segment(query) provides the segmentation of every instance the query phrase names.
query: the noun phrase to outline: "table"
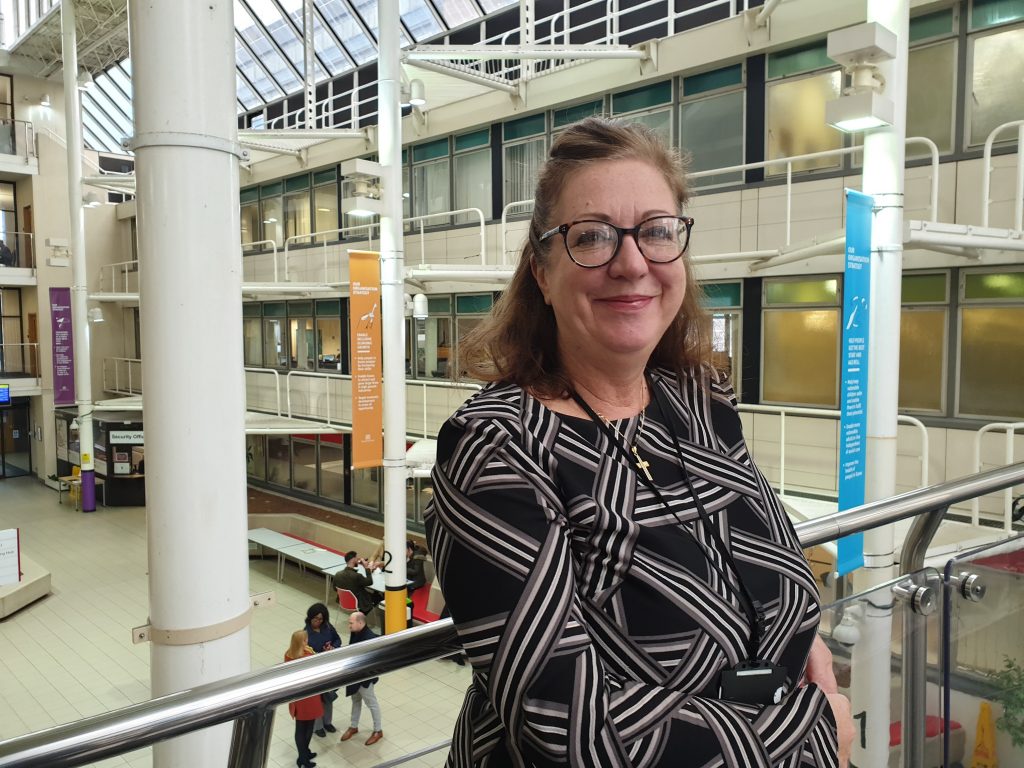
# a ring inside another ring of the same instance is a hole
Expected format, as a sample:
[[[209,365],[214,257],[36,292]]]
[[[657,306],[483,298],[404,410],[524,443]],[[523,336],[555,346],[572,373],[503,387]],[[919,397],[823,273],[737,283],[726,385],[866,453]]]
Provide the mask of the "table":
[[[308,566],[325,574],[325,604],[329,604],[333,574],[346,566],[343,554],[331,551],[306,542],[300,542],[292,546],[285,547],[279,550],[279,554],[282,558],[294,560],[302,566]],[[283,564],[281,581],[283,581]]]
[[[291,536],[266,528],[258,528],[248,530],[248,539],[259,546],[276,552],[277,558],[277,573],[276,577],[278,581],[283,581],[284,560],[280,551],[285,548],[305,544]]]
[[[81,475],[58,476],[58,503],[62,505],[62,496],[64,491],[68,491],[70,496],[70,491],[72,487],[79,487],[79,492],[76,497],[75,510],[80,510],[81,495],[80,491],[81,479]],[[95,487],[97,491],[103,491],[104,487],[104,479],[99,477],[94,477]],[[101,504],[106,507],[105,492],[103,493],[98,493],[97,497],[101,499]]]

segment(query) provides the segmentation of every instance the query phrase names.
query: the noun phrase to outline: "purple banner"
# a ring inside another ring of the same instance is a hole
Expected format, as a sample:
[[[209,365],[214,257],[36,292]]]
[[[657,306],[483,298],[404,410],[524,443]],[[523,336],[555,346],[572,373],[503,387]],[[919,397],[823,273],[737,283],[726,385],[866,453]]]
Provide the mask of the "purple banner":
[[[74,378],[74,355],[70,288],[50,288],[50,299],[53,359],[53,388],[55,405],[74,405],[76,396]]]

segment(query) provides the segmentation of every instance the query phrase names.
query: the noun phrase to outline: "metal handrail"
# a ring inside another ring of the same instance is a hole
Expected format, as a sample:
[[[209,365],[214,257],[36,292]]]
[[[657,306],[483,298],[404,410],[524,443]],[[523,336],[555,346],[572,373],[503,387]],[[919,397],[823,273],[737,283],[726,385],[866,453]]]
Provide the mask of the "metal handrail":
[[[328,265],[328,246],[338,247],[346,233],[367,229],[368,250],[373,250],[373,231],[374,223],[368,223],[324,230],[303,234],[289,236],[284,243],[284,281],[289,282],[289,245],[309,238],[311,245],[316,245],[312,238],[323,236],[324,240],[322,241],[324,266],[324,280],[327,281]],[[329,241],[325,238],[329,235],[339,235],[335,241]],[[278,281],[276,265],[275,260],[274,282]]]
[[[1014,440],[1018,430],[1024,430],[1024,421],[1020,422],[999,422],[986,424],[977,431],[974,436],[973,455],[974,461],[973,472],[980,472],[982,464],[982,441],[985,434],[990,432],[1005,431],[1004,456],[1005,465],[1011,465],[1014,461]],[[1003,531],[1009,533],[1012,529],[1012,518],[1013,488],[1006,488],[1004,492]],[[971,506],[971,518],[973,526],[979,525],[980,509],[979,498],[973,498]]]
[[[0,379],[6,374],[23,374],[27,373],[36,378],[40,377],[39,354],[39,342],[12,342],[8,343],[0,343]],[[22,363],[21,370],[10,370],[7,357],[8,351],[15,347],[19,348],[15,355],[20,355]],[[24,365],[27,358],[29,365]]]
[[[1007,129],[1015,127],[1018,129],[1017,140],[1016,183],[1014,201],[1014,229],[1019,230],[1024,229],[1024,160],[1021,156],[1021,151],[1024,146],[1024,120],[1016,120],[999,125],[991,131],[985,142],[983,156],[983,193],[982,226],[988,228],[991,199],[990,194],[992,163],[992,152],[996,136]]]
[[[141,394],[143,385],[141,379],[141,359],[137,358],[113,357],[103,359],[103,378],[104,390],[115,393],[132,395]],[[120,377],[121,363],[125,364],[127,369],[128,389],[123,391],[120,387]],[[132,370],[134,364],[140,366],[138,389],[135,389],[132,379]],[[108,363],[112,363],[114,368],[114,383],[113,387],[109,387],[108,374]]]
[[[746,404],[740,403],[738,407],[739,412],[777,414],[780,418],[779,459],[780,463],[779,470],[778,491],[780,496],[785,496],[785,458],[786,454],[785,431],[786,416],[791,415],[801,417],[841,419],[841,410],[829,409],[783,406]],[[929,448],[929,437],[925,425],[918,418],[898,413],[897,419],[898,423],[915,426],[921,437],[921,451],[919,457],[921,468],[920,488],[928,485]],[[838,464],[842,457],[837,452],[837,464],[836,469],[838,478]],[[974,471],[979,471],[981,467],[976,467]]]
[[[289,701],[352,684],[419,662],[443,657],[459,650],[458,637],[451,619],[443,620],[344,648],[233,677],[91,717],[0,742],[0,768],[65,768],[115,756],[199,729],[235,721],[235,732],[228,764],[231,768],[249,768],[263,764],[271,736],[272,708]],[[808,547],[915,516],[946,509],[953,504],[1024,482],[1024,462],[867,504],[829,517],[798,523],[795,527],[802,547]],[[930,525],[906,541],[904,548],[917,552],[927,548]]]
[[[136,284],[138,280],[139,270],[139,259],[129,260],[102,265],[100,269],[99,286],[98,294],[105,293],[106,279],[107,271],[110,270],[110,289],[109,293],[118,293],[117,288],[117,272],[120,271],[124,279],[123,294],[138,292],[138,283],[134,291],[130,291],[129,286],[129,275],[132,274],[136,275]]]
[[[17,119],[3,118],[0,121],[0,131],[6,125],[10,125],[12,129],[10,135],[10,151],[1,153],[22,158],[27,163],[37,157],[35,142],[35,130],[32,122]]]
[[[253,255],[259,252],[251,247],[270,244],[272,250],[273,266],[274,282],[278,282],[278,266],[277,245],[275,239],[265,239],[263,240],[253,241],[242,244],[242,252],[243,258],[248,255]],[[246,253],[246,248],[250,248],[250,253]]]

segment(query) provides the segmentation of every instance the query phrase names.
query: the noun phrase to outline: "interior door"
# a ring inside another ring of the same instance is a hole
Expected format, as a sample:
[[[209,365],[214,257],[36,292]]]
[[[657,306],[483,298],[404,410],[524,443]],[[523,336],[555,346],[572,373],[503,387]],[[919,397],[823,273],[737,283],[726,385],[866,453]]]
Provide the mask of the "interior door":
[[[26,340],[29,345],[35,345],[38,341],[37,313],[27,313],[27,335]],[[28,346],[28,370],[31,377],[39,377],[38,346]]]
[[[0,410],[0,477],[12,477],[31,474],[31,452],[29,426],[29,409],[27,405],[18,405]]]
[[[27,205],[23,207],[23,215],[22,226],[24,234],[19,237],[19,248],[17,252],[25,254],[26,258],[22,259],[20,265],[24,267],[35,267],[33,248],[33,237],[31,236],[34,231],[33,227],[32,206]]]

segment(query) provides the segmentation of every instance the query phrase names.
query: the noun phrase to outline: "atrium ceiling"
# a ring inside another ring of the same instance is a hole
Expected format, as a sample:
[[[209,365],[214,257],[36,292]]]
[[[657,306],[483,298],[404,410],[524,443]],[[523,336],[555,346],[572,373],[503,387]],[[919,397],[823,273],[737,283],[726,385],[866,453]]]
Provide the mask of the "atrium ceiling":
[[[83,134],[86,145],[97,151],[123,153],[120,140],[133,134],[131,69],[127,17],[127,0],[75,0],[80,71],[89,71],[94,83],[82,93]],[[303,28],[304,0],[233,0],[235,24],[236,102],[238,113],[249,112],[304,90]],[[320,84],[372,62],[377,58],[378,22],[377,0],[312,0],[315,81]],[[17,39],[8,49],[10,55],[31,63],[37,77],[55,77],[62,69],[60,6],[58,0],[39,0],[30,4],[0,0],[0,10]],[[508,6],[517,4],[517,0],[400,0],[401,42],[403,47],[428,42]],[[21,18],[18,13],[28,4],[42,8],[37,17]]]

